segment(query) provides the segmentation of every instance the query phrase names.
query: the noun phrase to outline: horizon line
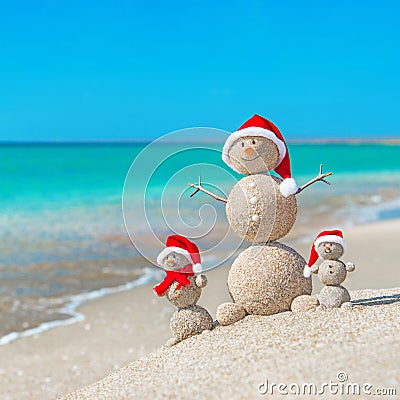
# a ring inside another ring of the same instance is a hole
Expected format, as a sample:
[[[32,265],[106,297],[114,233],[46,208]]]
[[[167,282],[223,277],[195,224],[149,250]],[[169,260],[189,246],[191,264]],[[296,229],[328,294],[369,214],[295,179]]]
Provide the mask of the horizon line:
[[[146,140],[134,139],[89,139],[67,140],[60,139],[50,140],[0,140],[0,146],[15,145],[98,145],[105,144],[103,145],[122,144],[148,144],[160,138],[153,139]],[[292,144],[400,144],[400,137],[390,137],[379,139],[369,138],[347,138],[349,139],[341,138],[295,138],[286,140],[287,143]],[[217,143],[220,141],[206,140],[195,141],[191,140],[187,143]],[[187,141],[181,140],[182,141],[170,140],[163,143],[183,143]]]

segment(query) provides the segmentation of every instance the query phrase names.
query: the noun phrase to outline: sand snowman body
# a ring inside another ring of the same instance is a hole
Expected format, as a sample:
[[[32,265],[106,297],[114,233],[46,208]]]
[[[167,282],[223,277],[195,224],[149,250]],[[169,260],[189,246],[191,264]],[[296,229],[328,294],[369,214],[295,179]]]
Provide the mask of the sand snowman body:
[[[207,310],[197,304],[203,289],[207,284],[207,279],[205,275],[201,274],[195,275],[195,269],[201,267],[200,253],[196,244],[181,235],[171,235],[167,238],[166,247],[157,257],[157,263],[166,270],[166,274],[165,279],[153,288],[154,293],[159,297],[164,296],[173,305],[177,307],[177,311],[172,315],[170,322],[170,326],[173,337],[167,341],[166,346],[168,347],[190,337],[212,329],[213,325],[213,319]]]
[[[231,227],[241,238],[254,243],[237,257],[230,269],[228,277],[228,289],[234,303],[244,309],[246,314],[269,315],[289,310],[293,299],[303,294],[311,294],[311,280],[304,277],[302,272],[306,261],[293,249],[274,240],[285,236],[291,229],[296,219],[297,211],[297,204],[295,196],[284,197],[279,190],[280,178],[264,173],[259,173],[245,176],[233,187],[227,199],[226,214]],[[222,306],[217,313],[217,318],[222,324],[234,322],[242,312],[237,308]]]
[[[288,235],[296,220],[297,212],[296,194],[300,191],[291,176],[289,154],[284,140],[277,127],[265,118],[255,115],[230,136],[225,143],[222,157],[225,163],[236,171],[246,175],[232,189],[227,199],[226,214],[231,228],[242,238],[253,244],[241,253],[232,264],[229,272],[227,286],[233,302],[221,304],[217,310],[217,319],[221,325],[228,325],[237,321],[247,314],[269,315],[289,310],[294,298],[311,293],[312,287],[311,279],[303,277],[303,270],[306,262],[295,250],[276,241]],[[284,179],[269,174],[273,170]]]
[[[213,326],[213,319],[206,309],[196,304],[201,295],[202,289],[196,283],[196,277],[189,276],[190,285],[181,287],[179,290],[177,281],[170,286],[166,293],[166,298],[175,306],[179,309],[175,311],[170,321],[170,327],[174,338],[168,342],[169,345],[174,344],[191,336],[199,334],[206,330],[211,330]],[[197,278],[206,282],[206,279],[204,275],[197,276]]]
[[[233,303],[223,303],[217,309],[217,320],[222,325],[228,325],[241,319],[247,314],[268,315],[288,310],[294,298],[312,293],[312,279],[304,277],[303,272],[306,261],[293,249],[276,241],[288,235],[295,222],[297,213],[296,195],[316,181],[323,180],[332,173],[322,174],[322,164],[318,176],[299,188],[291,175],[290,159],[285,140],[277,127],[270,121],[256,114],[228,137],[223,147],[222,156],[223,161],[236,172],[246,175],[232,189],[227,199],[223,199],[202,187],[200,180],[198,185],[189,184],[196,189],[192,196],[201,190],[217,200],[226,202],[226,214],[231,228],[243,239],[254,244],[242,252],[233,263],[230,269],[227,284]],[[273,171],[282,178],[270,175],[269,171]]]
[[[296,219],[297,211],[297,204],[295,196],[284,197],[279,190],[279,184],[282,180],[280,178],[263,173],[249,175],[241,179],[232,189],[228,197],[226,207],[226,212],[227,218],[232,229],[242,238],[248,241],[257,243],[262,242],[269,242],[284,237],[291,229]]]
[[[312,289],[311,280],[304,277],[302,272],[306,262],[293,248],[277,242],[254,245],[241,252],[232,265],[228,277],[228,290],[234,302],[243,307],[247,314],[269,315],[289,310],[293,299],[301,295],[310,294]]]

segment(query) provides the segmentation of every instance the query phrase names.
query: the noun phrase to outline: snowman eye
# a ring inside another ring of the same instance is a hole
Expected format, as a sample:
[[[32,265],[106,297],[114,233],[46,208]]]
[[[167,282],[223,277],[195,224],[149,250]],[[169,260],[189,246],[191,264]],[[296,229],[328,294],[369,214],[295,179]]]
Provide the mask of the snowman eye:
[[[253,145],[257,143],[256,142],[253,138],[252,143]]]
[[[241,143],[242,147],[246,146],[244,144],[244,142]]]

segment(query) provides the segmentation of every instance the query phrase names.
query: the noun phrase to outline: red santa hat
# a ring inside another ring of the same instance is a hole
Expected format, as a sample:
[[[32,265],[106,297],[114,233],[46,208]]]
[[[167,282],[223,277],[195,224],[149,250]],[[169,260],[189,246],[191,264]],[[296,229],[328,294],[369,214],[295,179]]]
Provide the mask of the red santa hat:
[[[202,270],[202,268],[199,250],[196,244],[190,241],[186,238],[182,236],[178,235],[172,235],[167,238],[166,243],[166,248],[157,256],[157,262],[161,267],[163,259],[171,253],[174,252],[184,255],[192,266],[194,273],[200,273]]]
[[[318,246],[323,242],[336,243],[340,244],[345,249],[345,242],[343,238],[343,233],[339,230],[331,230],[329,231],[323,231],[317,235],[316,239],[315,239],[312,247],[310,253],[308,264],[304,266],[303,274],[306,278],[311,276],[311,268],[315,263],[319,257],[317,250]]]
[[[222,159],[230,167],[238,172],[233,165],[228,154],[235,141],[241,138],[251,136],[267,138],[273,142],[277,147],[279,155],[277,164],[274,168],[274,171],[281,176],[283,180],[280,185],[280,192],[286,197],[297,193],[298,187],[291,175],[291,168],[289,152],[285,141],[279,130],[272,122],[261,116],[255,114],[236,131],[231,134],[226,141],[223,148]]]

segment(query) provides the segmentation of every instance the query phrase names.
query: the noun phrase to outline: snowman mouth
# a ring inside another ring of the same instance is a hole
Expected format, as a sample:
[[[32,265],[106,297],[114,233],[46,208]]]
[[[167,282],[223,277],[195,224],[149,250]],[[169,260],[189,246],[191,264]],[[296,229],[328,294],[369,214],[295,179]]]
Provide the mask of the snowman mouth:
[[[245,158],[241,157],[240,156],[241,160],[246,161],[252,161],[260,157],[260,155],[258,155],[252,158]]]

